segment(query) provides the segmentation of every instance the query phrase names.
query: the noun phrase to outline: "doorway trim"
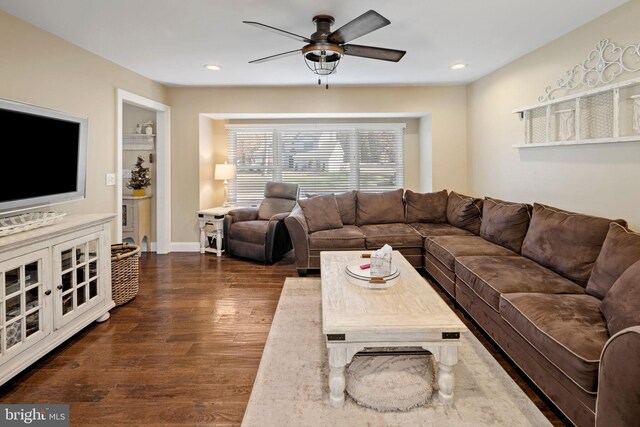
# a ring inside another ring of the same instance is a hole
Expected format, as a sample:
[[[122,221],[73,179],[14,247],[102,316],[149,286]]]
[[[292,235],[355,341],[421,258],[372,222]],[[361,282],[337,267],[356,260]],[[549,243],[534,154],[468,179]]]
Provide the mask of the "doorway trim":
[[[117,201],[116,206],[117,210],[116,237],[117,241],[122,241],[122,206],[123,184],[122,176],[123,160],[123,112],[125,103],[151,110],[156,112],[156,191],[154,195],[156,206],[156,240],[155,251],[159,254],[165,254],[170,252],[171,244],[171,132],[170,107],[164,104],[121,89],[117,89],[116,117],[117,121],[116,168],[116,195]]]

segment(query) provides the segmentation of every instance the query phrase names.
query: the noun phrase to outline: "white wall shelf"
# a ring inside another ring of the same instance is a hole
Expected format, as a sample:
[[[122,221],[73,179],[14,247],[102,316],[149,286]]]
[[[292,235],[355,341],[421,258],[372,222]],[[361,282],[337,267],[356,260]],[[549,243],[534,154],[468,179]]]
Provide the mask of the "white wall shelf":
[[[532,144],[515,144],[511,147],[518,148],[532,148],[545,147],[564,146],[583,145],[602,144],[617,143],[636,142],[640,141],[640,135],[638,136],[630,137],[608,138],[594,139],[590,140],[568,141],[560,141],[548,142]]]
[[[518,148],[525,148],[576,145],[628,142],[640,141],[640,131],[634,128],[634,116],[640,115],[640,109],[638,101],[640,93],[640,77],[632,80],[608,85],[580,93],[542,102],[534,105],[514,109],[513,113],[519,114],[523,122],[523,142],[512,146]]]
[[[630,142],[640,141],[640,77],[620,82],[611,83],[619,76],[626,72],[640,72],[640,45],[631,45],[624,47],[619,47],[603,38],[586,59],[565,72],[564,78],[558,80],[555,88],[547,87],[545,95],[538,98],[540,103],[516,109],[512,112],[519,115],[523,123],[523,141],[512,147],[523,148]],[[555,91],[564,91],[568,93],[584,86],[589,90],[552,99]]]
[[[155,138],[155,134],[123,134],[123,150],[153,150],[154,146]]]

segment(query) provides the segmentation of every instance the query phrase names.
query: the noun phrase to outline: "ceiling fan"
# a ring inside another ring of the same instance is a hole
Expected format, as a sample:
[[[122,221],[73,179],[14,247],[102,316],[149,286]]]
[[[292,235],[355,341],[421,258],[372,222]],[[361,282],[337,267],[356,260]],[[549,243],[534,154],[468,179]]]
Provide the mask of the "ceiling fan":
[[[248,63],[260,63],[302,53],[308,67],[316,74],[320,76],[327,76],[335,72],[342,57],[347,55],[387,61],[397,62],[405,55],[406,51],[369,46],[350,44],[346,44],[353,40],[390,24],[389,20],[372,9],[363,14],[334,31],[330,30],[331,25],[335,22],[333,17],[328,15],[318,15],[313,18],[317,30],[307,38],[290,32],[254,21],[242,21],[245,23],[263,29],[306,43],[302,48],[269,56],[251,61]],[[321,84],[320,78],[317,84]]]

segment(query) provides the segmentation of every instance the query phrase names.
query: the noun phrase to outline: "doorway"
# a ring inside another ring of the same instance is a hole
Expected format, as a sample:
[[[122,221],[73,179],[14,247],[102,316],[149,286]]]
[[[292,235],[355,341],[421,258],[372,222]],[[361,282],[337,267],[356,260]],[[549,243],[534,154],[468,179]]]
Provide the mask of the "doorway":
[[[116,173],[120,176],[116,181],[117,214],[116,233],[116,241],[123,241],[123,233],[131,237],[130,228],[126,224],[130,224],[132,218],[130,213],[124,202],[144,200],[151,205],[150,220],[152,229],[145,242],[134,239],[137,244],[161,254],[169,253],[171,246],[171,178],[170,157],[171,151],[170,128],[170,107],[144,97],[119,89],[117,89],[117,120]],[[145,163],[141,166],[150,168],[152,184],[147,195],[140,199],[133,197],[125,186],[128,181],[132,166],[139,155]],[[151,130],[146,129],[145,124],[150,125]]]

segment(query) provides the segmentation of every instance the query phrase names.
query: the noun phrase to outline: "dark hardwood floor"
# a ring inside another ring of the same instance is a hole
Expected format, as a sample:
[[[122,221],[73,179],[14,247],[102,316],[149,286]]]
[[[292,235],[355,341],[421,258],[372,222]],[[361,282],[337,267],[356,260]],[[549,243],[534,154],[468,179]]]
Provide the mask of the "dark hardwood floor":
[[[71,425],[230,425],[241,423],[285,278],[297,275],[291,255],[272,266],[234,258],[190,253],[177,253],[168,255],[143,254],[141,259],[140,292],[130,303],[112,310],[110,319],[104,323],[91,325],[0,388],[0,403],[70,403]],[[459,310],[455,309],[471,330],[554,425],[561,426],[564,422],[545,402],[479,330]]]

